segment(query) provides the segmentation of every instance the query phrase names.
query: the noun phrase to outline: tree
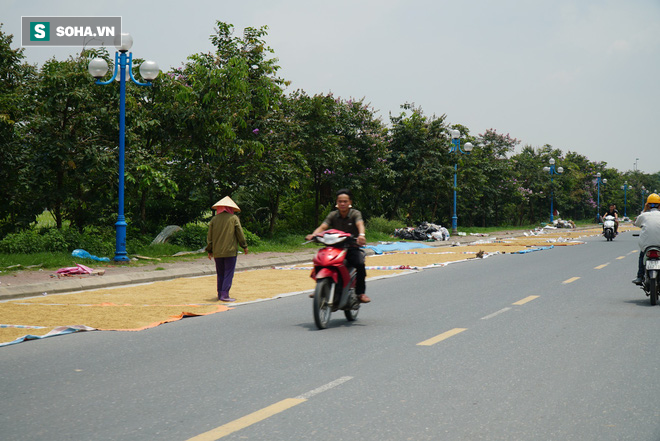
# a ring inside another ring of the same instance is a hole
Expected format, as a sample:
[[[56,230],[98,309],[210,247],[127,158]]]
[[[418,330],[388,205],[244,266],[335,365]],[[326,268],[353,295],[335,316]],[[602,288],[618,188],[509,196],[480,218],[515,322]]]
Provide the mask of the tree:
[[[394,200],[389,209],[389,215],[394,218],[401,217],[413,223],[425,220],[435,221],[441,210],[442,205],[448,208],[449,204],[444,203],[441,196],[450,194],[453,182],[450,178],[453,166],[448,152],[450,147],[444,116],[427,118],[420,109],[412,104],[405,104],[401,106],[403,110],[398,116],[390,116],[391,124],[388,161],[394,180],[385,187]]]
[[[275,60],[267,57],[273,51],[265,45],[266,26],[259,29],[246,28],[242,37],[233,37],[233,25],[218,21],[215,35],[210,38],[216,48],[215,53],[191,55],[180,72],[180,85],[177,97],[187,108],[181,123],[181,144],[175,154],[173,164],[177,169],[179,185],[183,191],[181,202],[186,204],[198,214],[217,200],[218,195],[235,191],[250,181],[249,173],[254,161],[260,161],[265,146],[259,141],[257,134],[269,130],[268,122],[281,99],[284,81],[276,77],[278,67]]]
[[[39,214],[45,207],[53,214],[58,228],[62,228],[63,220],[68,219],[81,230],[87,223],[94,223],[103,209],[111,204],[111,186],[108,182],[116,163],[112,146],[116,144],[116,138],[110,140],[107,134],[115,132],[109,128],[111,111],[106,106],[97,106],[97,103],[110,102],[117,93],[110,88],[93,88],[87,70],[89,59],[86,55],[80,55],[63,61],[49,60],[43,66],[32,92],[36,111],[27,118],[24,130],[26,143],[30,145],[31,157],[30,170],[32,194],[31,200],[37,201],[32,214]]]
[[[174,171],[170,163],[180,141],[178,123],[184,110],[175,97],[179,86],[174,73],[164,74],[153,80],[151,87],[144,87],[128,84],[126,97],[127,119],[126,135],[127,141],[126,161],[127,203],[127,213],[131,214],[134,221],[143,233],[161,228],[172,220],[170,214],[177,211],[174,202],[179,190]],[[134,65],[139,65],[141,60],[136,60]]]
[[[381,120],[376,117],[374,109],[360,100],[335,98],[337,115],[335,133],[338,137],[338,146],[340,155],[334,163],[328,166],[333,172],[327,175],[329,185],[335,190],[342,188],[349,188],[353,193],[353,201],[360,209],[365,219],[375,213],[381,214],[386,200],[379,184],[389,172],[386,159],[387,153],[387,131]],[[332,191],[329,201],[320,201],[334,203],[336,197]]]
[[[343,153],[341,147],[341,136],[338,129],[339,104],[331,94],[310,96],[300,90],[293,93],[290,97],[294,121],[291,144],[304,156],[308,187],[311,188],[314,204],[311,225],[318,225],[319,221],[321,201],[332,201],[330,180],[331,176],[335,174],[334,167],[343,161]]]
[[[477,183],[478,193],[478,209],[469,211],[475,213],[481,218],[479,222],[480,226],[484,227],[488,225],[501,225],[507,217],[507,206],[514,196],[516,190],[511,178],[513,171],[512,163],[507,157],[520,142],[508,134],[500,134],[494,129],[488,129],[484,134],[480,134],[473,142],[475,146],[468,163],[466,172],[470,175],[481,176],[480,182]]]
[[[29,87],[35,79],[36,71],[35,67],[23,63],[24,56],[23,49],[11,49],[13,36],[4,33],[0,22],[0,183],[0,233],[10,231],[15,228],[25,226],[34,220],[26,204],[26,195],[29,190],[28,178],[29,174],[25,165],[28,161],[29,155],[29,147],[24,143],[20,133],[20,128],[27,116],[31,114],[32,104],[28,98],[30,94]]]
[[[296,131],[297,123],[294,117],[294,102],[283,96],[277,110],[263,125],[270,127],[266,130],[260,130],[254,134],[264,146],[264,153],[259,161],[252,161],[249,168],[249,182],[245,188],[240,194],[242,203],[247,207],[246,213],[243,218],[245,226],[258,234],[273,234],[280,219],[280,207],[283,200],[291,197],[302,189],[302,184],[305,174],[305,160],[301,151],[296,149],[293,135]],[[286,219],[296,225],[300,220],[296,213],[288,213],[291,219]]]

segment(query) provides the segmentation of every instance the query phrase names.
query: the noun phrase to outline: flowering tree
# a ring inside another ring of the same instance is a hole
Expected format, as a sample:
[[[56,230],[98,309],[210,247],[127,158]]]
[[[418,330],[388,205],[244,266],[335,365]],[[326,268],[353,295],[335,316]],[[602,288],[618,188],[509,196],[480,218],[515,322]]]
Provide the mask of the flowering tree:
[[[475,175],[481,178],[475,185],[477,192],[478,208],[470,211],[476,213],[474,220],[482,226],[502,223],[506,218],[507,204],[514,198],[514,194],[519,188],[511,178],[513,171],[513,164],[508,158],[520,142],[508,134],[501,134],[492,128],[472,140],[475,147],[467,164],[466,174]]]
[[[267,57],[272,51],[263,40],[267,28],[246,28],[242,37],[234,37],[232,25],[218,21],[215,35],[210,36],[216,49],[214,53],[192,55],[177,75],[180,86],[176,99],[184,105],[182,122],[178,126],[181,143],[175,154],[174,163],[178,168],[181,182],[186,184],[183,189],[183,201],[201,211],[216,201],[219,195],[231,193],[249,182],[252,162],[261,160],[264,147],[258,135],[271,129],[268,125],[280,102],[285,81],[275,76],[279,68],[276,59]]]
[[[391,197],[391,203],[389,207],[389,216],[402,218],[411,225],[424,220],[436,222],[436,219],[447,205],[445,195],[449,194],[451,187],[450,176],[453,165],[448,157],[449,143],[444,114],[440,117],[428,117],[424,115],[422,109],[411,104],[404,104],[399,115],[390,117],[391,124],[388,160],[392,178],[381,184]]]

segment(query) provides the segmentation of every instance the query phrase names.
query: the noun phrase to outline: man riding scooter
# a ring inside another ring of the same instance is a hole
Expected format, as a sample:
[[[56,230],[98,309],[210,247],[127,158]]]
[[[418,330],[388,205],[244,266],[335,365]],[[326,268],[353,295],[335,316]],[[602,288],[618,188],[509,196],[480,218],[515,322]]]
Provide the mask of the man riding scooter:
[[[639,257],[637,277],[631,282],[641,287],[643,283],[645,269],[643,260],[645,249],[649,246],[656,245],[660,245],[660,195],[653,193],[648,196],[643,212],[637,218],[634,223],[635,226],[641,227],[642,230],[639,237],[640,252]]]
[[[306,236],[306,240],[310,240],[315,236],[330,228],[339,230],[350,234],[357,238],[357,246],[366,246],[364,222],[360,211],[352,208],[352,193],[347,189],[342,189],[337,192],[336,206],[338,210],[332,211],[326,218],[319,227],[315,229],[313,233]],[[358,247],[348,247],[346,259],[349,264],[357,270],[356,289],[356,293],[361,303],[368,303],[372,300],[365,294],[366,288],[366,274],[364,254]]]
[[[614,231],[615,235],[618,235],[618,228],[619,224],[618,215],[618,211],[615,204],[610,204],[609,207],[608,211],[603,215],[603,220],[606,216],[610,216],[614,217]]]

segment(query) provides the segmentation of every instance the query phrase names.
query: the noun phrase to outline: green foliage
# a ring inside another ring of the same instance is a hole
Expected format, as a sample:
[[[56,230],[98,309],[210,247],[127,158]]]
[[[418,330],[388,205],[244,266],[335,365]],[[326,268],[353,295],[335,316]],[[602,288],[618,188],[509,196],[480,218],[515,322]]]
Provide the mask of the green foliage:
[[[83,249],[100,257],[114,255],[114,232],[97,228],[90,227],[82,233],[72,228],[61,229],[51,228],[42,230],[32,229],[9,234],[0,241],[0,253],[10,253],[23,254],[47,252],[71,252],[75,249]]]
[[[393,217],[403,209],[407,221],[412,224],[427,221],[439,223],[448,207],[448,198],[450,189],[452,165],[448,156],[449,145],[444,115],[439,118],[424,116],[422,109],[406,103],[398,116],[390,116],[392,127],[390,131],[389,155],[388,160],[392,174],[391,178],[381,183],[381,187],[390,195],[389,212],[383,213]]]
[[[395,229],[407,227],[403,222],[395,220],[388,220],[381,216],[377,217],[371,218],[367,221],[366,226],[367,232],[376,232],[388,234],[393,234]]]
[[[306,233],[295,234],[291,233],[276,233],[271,237],[266,239],[260,240],[258,244],[254,245],[250,245],[250,250],[257,253],[264,252],[292,252],[300,250],[305,239]],[[305,248],[316,248],[316,245],[308,244]]]
[[[243,230],[248,246],[257,246],[260,244],[261,240],[257,235],[243,228]]]
[[[150,257],[156,257],[171,256],[181,251],[191,251],[191,248],[184,246],[172,243],[160,243],[158,244],[145,244],[137,245],[134,249],[134,254]],[[198,247],[193,250],[199,249]]]
[[[190,223],[182,227],[182,230],[177,232],[171,237],[170,242],[174,245],[178,245],[190,250],[198,250],[206,247],[207,241],[208,226],[197,223]]]
[[[177,246],[190,250],[198,250],[206,247],[207,241],[208,226],[200,223],[191,223],[182,227],[182,230],[173,235],[170,240],[171,244]],[[259,236],[243,228],[243,230],[248,246],[255,246],[259,244],[261,240]]]
[[[0,235],[25,226],[29,223],[32,215],[31,204],[26,203],[26,195],[29,191],[30,175],[25,165],[30,159],[31,150],[22,140],[20,134],[21,123],[25,121],[32,112],[34,105],[32,100],[25,98],[31,94],[31,88],[35,80],[36,70],[33,66],[23,63],[24,58],[23,49],[12,49],[13,36],[2,33],[2,23],[0,23]]]
[[[0,241],[0,252],[3,253],[17,254],[22,253],[26,254],[31,253],[35,253],[43,250],[42,236],[37,231],[31,230],[9,234]]]

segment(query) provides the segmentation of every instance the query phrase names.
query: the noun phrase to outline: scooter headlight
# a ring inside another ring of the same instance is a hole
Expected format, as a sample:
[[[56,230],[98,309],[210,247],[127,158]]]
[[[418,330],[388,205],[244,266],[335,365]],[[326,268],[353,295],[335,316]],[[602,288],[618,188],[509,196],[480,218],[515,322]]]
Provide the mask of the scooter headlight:
[[[325,234],[318,240],[327,245],[334,245],[341,242],[345,240],[345,237],[338,234]]]

